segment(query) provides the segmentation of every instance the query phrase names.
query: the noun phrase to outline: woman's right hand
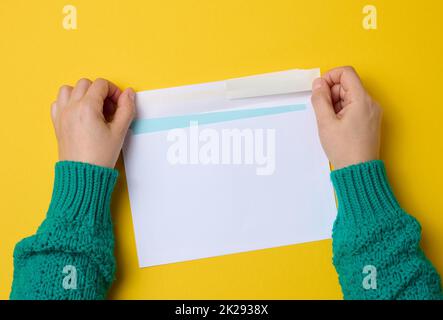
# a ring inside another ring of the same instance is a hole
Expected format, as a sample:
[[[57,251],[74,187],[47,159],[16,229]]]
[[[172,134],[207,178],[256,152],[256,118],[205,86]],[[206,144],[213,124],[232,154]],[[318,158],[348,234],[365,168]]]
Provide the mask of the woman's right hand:
[[[358,75],[352,67],[339,67],[328,72],[313,82],[312,102],[317,120],[320,139],[325,152],[334,169],[340,169],[352,165],[379,159],[380,133],[382,111],[378,104],[371,98],[364,88]]]

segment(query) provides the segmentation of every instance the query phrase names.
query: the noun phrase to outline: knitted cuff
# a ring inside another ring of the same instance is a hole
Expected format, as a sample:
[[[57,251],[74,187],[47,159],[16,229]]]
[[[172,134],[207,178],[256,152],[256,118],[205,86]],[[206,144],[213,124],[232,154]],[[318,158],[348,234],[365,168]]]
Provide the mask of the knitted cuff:
[[[331,172],[331,179],[336,192],[338,203],[338,219],[342,224],[362,227],[366,225],[378,224],[400,219],[406,215],[400,207],[392,191],[387,178],[385,167],[383,161],[377,160],[351,166]]]
[[[117,170],[79,162],[63,161],[57,163],[55,167],[55,177],[54,186],[51,203],[47,215],[47,220],[58,221],[63,221],[63,223],[70,223],[73,228],[79,225],[84,227],[88,227],[111,223],[110,210],[110,205],[111,197],[118,175]]]

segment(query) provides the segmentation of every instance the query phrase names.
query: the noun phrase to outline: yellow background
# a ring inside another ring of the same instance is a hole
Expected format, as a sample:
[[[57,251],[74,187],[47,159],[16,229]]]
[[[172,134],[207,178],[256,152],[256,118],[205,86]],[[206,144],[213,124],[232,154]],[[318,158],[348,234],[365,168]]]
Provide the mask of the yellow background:
[[[12,277],[12,253],[15,242],[34,232],[45,216],[51,194],[54,164],[57,159],[57,150],[48,109],[61,84],[73,84],[81,77],[106,77],[123,87],[130,86],[142,90],[196,83],[293,68],[321,67],[323,71],[335,66],[350,64],[356,67],[370,92],[385,107],[382,152],[394,190],[404,208],[419,219],[423,227],[423,247],[439,271],[443,274],[443,212],[442,131],[443,19],[443,1],[425,0],[409,5],[407,1],[313,0],[228,0],[122,1],[102,0],[50,1],[0,0],[0,7],[0,182],[0,298],[8,298]],[[341,292],[332,263],[331,241],[326,241],[143,269],[138,268],[131,216],[122,162],[118,163],[122,174],[114,195],[112,209],[117,240],[118,274],[110,298],[126,298],[300,298],[341,299]],[[62,8],[67,4],[76,5],[78,12],[78,30],[68,31],[62,28]],[[364,31],[362,9],[365,4],[377,5],[378,13],[378,30]]]

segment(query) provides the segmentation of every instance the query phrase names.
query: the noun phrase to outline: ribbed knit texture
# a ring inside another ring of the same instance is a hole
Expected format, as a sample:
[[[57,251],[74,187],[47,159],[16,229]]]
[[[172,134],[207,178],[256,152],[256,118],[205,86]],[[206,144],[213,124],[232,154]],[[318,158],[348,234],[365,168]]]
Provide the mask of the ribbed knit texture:
[[[109,288],[114,278],[115,267],[113,230],[110,213],[110,204],[111,196],[118,174],[116,170],[78,162],[70,162],[66,161],[57,163],[55,167],[55,179],[52,199],[45,219],[35,235],[24,239],[16,245],[14,253],[14,277],[10,299],[104,299]],[[75,289],[64,286],[63,282],[66,277],[72,278],[73,274],[72,268],[64,270],[65,266],[75,266],[77,281]]]
[[[421,228],[417,220],[402,210],[393,194],[387,179],[385,168],[382,161],[371,161],[331,172],[331,177],[336,193],[338,201],[338,213],[333,230],[333,259],[345,299],[442,299],[440,277],[430,262],[425,256],[420,248]],[[376,266],[376,289],[365,289],[363,281],[370,273],[363,273],[364,266]]]

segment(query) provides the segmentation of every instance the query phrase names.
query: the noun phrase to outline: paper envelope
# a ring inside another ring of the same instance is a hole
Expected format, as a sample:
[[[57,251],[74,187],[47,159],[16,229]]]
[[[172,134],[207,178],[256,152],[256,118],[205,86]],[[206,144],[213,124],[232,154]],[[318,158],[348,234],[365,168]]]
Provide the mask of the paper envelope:
[[[144,267],[282,246],[330,238],[336,208],[333,190],[329,176],[329,164],[319,142],[315,118],[310,102],[312,80],[320,74],[318,69],[308,70],[292,70],[223,81],[140,92],[136,94],[137,115],[126,138],[123,150],[126,175],[140,267]]]

